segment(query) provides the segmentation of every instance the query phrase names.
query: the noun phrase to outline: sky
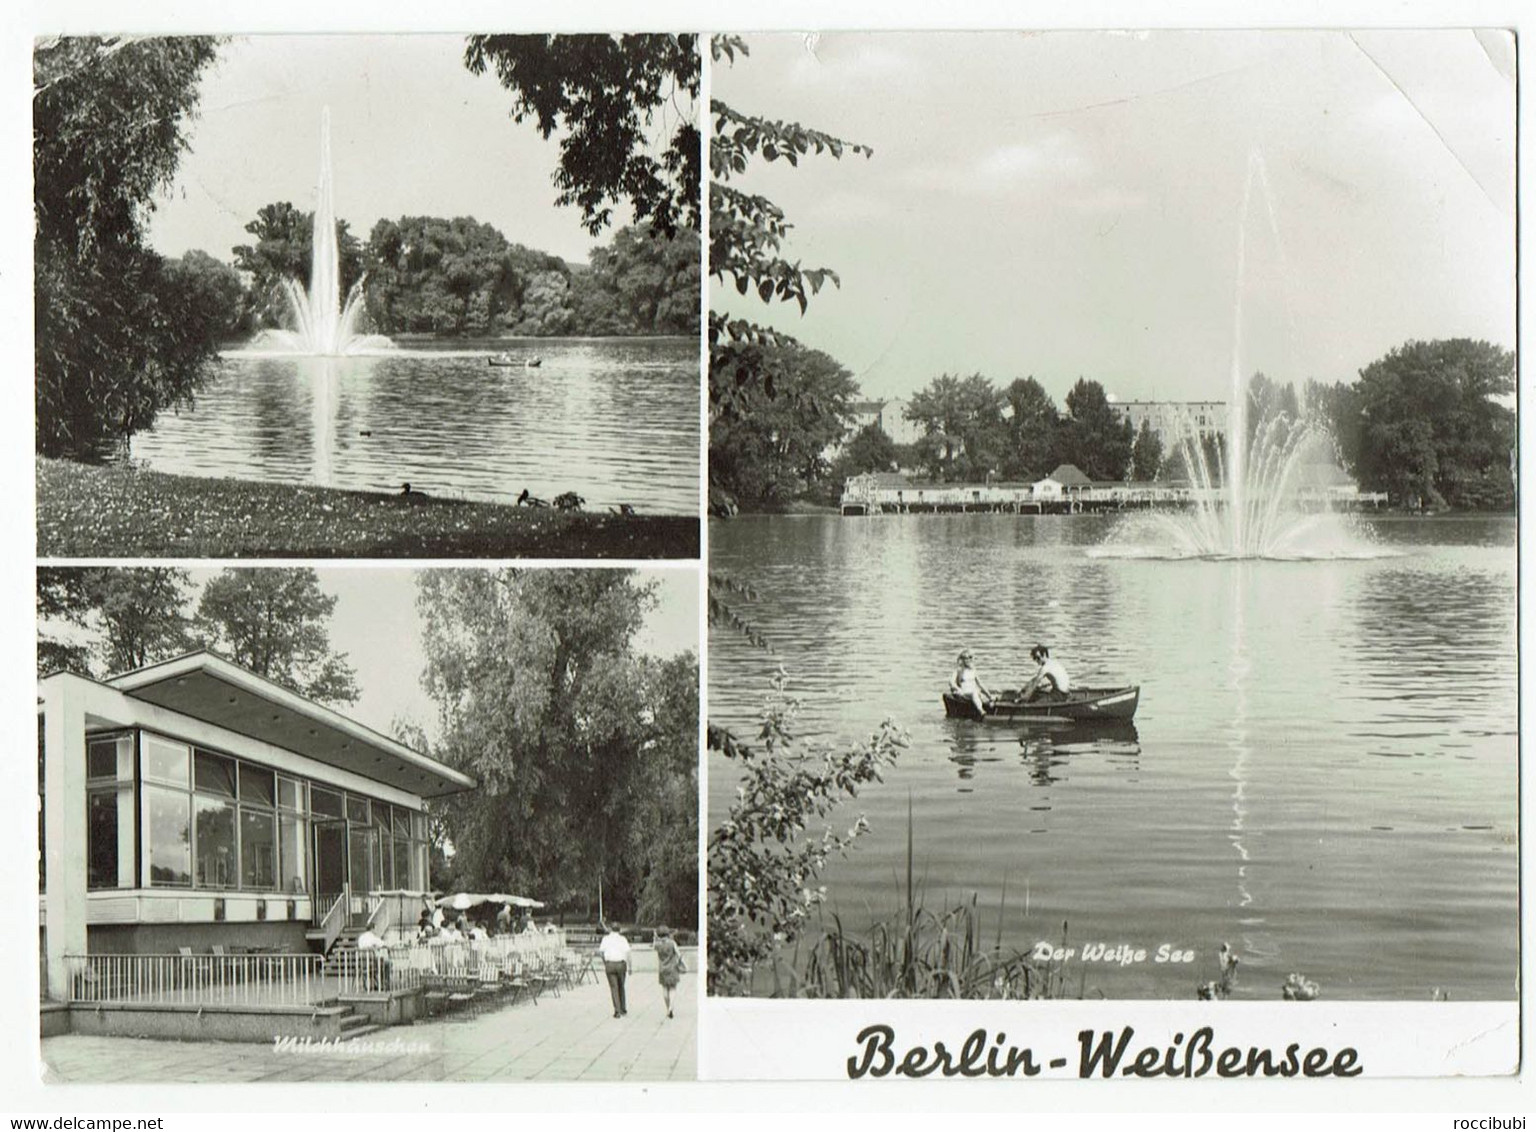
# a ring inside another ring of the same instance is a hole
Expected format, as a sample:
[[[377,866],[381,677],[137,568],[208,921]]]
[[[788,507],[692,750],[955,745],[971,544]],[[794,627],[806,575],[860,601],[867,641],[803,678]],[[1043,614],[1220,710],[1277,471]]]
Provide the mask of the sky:
[[[322,591],[339,599],[328,625],[332,649],[345,654],[356,671],[360,698],[341,712],[382,733],[392,734],[395,720],[419,724],[434,739],[437,734],[437,707],[421,688],[420,679],[425,666],[421,624],[416,607],[415,571],[391,565],[344,567],[323,566],[316,570]],[[656,583],[657,606],[649,613],[634,643],[639,652],[667,658],[699,647],[699,598],[697,570],[690,568],[638,568],[637,581]],[[216,570],[195,569],[189,571],[198,594]]]
[[[409,215],[470,216],[497,227],[509,240],[583,263],[598,240],[584,232],[578,208],[556,206],[552,176],[558,156],[558,136],[542,140],[533,122],[515,123],[509,117],[513,99],[492,74],[472,76],[463,65],[464,37],[438,35],[238,36],[225,44],[201,82],[199,115],[187,135],[191,150],[183,156],[172,187],[159,198],[149,226],[150,242],[163,254],[175,257],[195,247],[229,263],[232,247],[250,241],[244,229],[263,205],[286,199],[306,211],[315,208],[322,109],[330,106],[336,213],[363,239],[378,219]],[[667,121],[655,124],[656,136],[668,136],[676,124],[676,111],[669,105]],[[615,210],[616,224],[629,220],[627,207]]]
[[[1362,367],[1409,339],[1473,336],[1514,348],[1515,290],[1513,45],[1506,37],[1466,31],[1113,32],[764,35],[749,37],[750,57],[713,70],[712,93],[741,111],[804,124],[874,148],[874,156],[755,164],[732,184],[780,204],[795,227],[784,249],[787,259],[836,270],[842,287],[824,289],[803,317],[793,305],[716,296],[716,304],[777,326],[844,363],[869,397],[906,396],[942,373],[982,373],[1000,383],[1033,374],[1058,401],[1081,375],[1123,400],[1226,398],[1234,371],[1290,381],[1353,381]]]

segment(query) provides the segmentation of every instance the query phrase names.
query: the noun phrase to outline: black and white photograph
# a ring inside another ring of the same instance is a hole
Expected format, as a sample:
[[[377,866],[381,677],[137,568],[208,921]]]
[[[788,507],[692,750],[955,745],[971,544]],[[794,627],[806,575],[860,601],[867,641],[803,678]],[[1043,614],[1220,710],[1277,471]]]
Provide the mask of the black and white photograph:
[[[746,999],[930,999],[1289,1003],[1309,1020],[1354,1003],[1506,1004],[1513,1020],[1519,993],[1516,428],[1515,39],[1506,30],[903,33],[715,36],[711,79],[708,988],[724,1019],[749,1017]],[[840,1034],[850,1073],[902,1048],[858,1045]],[[720,1048],[722,1075],[747,1064]]]
[[[700,435],[699,55],[693,34],[79,37],[38,38],[33,55],[38,549],[47,557],[393,557],[698,558]]]
[[[698,592],[696,570],[69,567],[39,568],[39,930],[43,1075],[48,1084],[287,1083],[316,1081],[645,1082],[695,1079],[698,948]]]

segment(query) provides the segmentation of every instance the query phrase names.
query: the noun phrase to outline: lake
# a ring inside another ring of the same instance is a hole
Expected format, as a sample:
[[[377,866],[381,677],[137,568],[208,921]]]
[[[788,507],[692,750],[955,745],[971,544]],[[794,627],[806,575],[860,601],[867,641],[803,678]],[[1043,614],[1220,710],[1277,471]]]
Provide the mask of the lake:
[[[1113,998],[1193,999],[1197,985],[1217,977],[1220,944],[1231,943],[1242,960],[1233,997],[1274,1001],[1292,971],[1319,983],[1323,999],[1428,1000],[1437,987],[1454,1000],[1516,999],[1518,965],[1516,525],[1514,519],[1360,520],[1357,556],[1319,561],[1164,560],[1104,555],[1122,540],[1121,517],[940,515],[871,518],[747,517],[709,524],[710,564],[759,591],[738,609],[775,648],[766,654],[723,627],[711,632],[708,715],[749,738],[772,671],[782,661],[802,702],[801,733],[843,743],[867,737],[888,716],[907,728],[911,742],[892,771],[833,816],[841,830],[863,811],[873,829],[824,871],[830,903],[846,926],[865,927],[898,911],[912,805],[916,873],[930,910],[978,896],[987,938],[1024,949],[1068,935],[1070,988]],[[1044,641],[1080,685],[1141,684],[1134,730],[1109,734],[944,719],[940,695],[965,644],[989,689],[1017,687],[1030,675],[1029,647]],[[711,825],[721,819],[735,792],[731,763],[712,753],[708,786]],[[1146,950],[1143,961],[1082,963],[1082,948],[1096,944]],[[1156,963],[1160,946],[1194,953],[1190,963]]]
[[[329,358],[230,353],[221,359],[217,375],[190,410],[163,414],[152,430],[134,436],[129,455],[153,470],[186,475],[225,477],[391,492],[406,482],[430,495],[512,503],[523,489],[546,500],[570,490],[585,498],[588,510],[628,504],[643,513],[698,514],[700,389],[698,344],[696,338],[501,340],[401,348],[395,353]],[[488,355],[502,351],[542,360],[537,368],[489,366]]]

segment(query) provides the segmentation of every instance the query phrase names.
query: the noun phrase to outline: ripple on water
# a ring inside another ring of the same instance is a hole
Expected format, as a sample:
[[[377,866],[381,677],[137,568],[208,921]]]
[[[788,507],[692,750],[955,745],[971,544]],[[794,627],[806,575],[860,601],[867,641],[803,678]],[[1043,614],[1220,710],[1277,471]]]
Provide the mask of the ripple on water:
[[[891,911],[905,863],[908,799],[912,804],[917,866],[932,901],[978,897],[986,933],[1029,944],[1069,923],[1072,940],[1182,945],[1198,952],[1194,969],[1094,969],[1088,982],[1110,997],[1185,997],[1216,972],[1215,949],[1230,940],[1245,956],[1241,995],[1272,1000],[1291,969],[1322,983],[1327,998],[1423,999],[1437,985],[1457,999],[1512,998],[1517,964],[1515,541],[1513,524],[1372,524],[1375,553],[1335,560],[1267,562],[1133,559],[1097,553],[1113,521],[1089,517],[915,516],[878,519],[741,519],[710,524],[711,563],[761,594],[738,611],[770,640],[771,656],[718,628],[710,638],[710,716],[749,735],[770,671],[783,662],[803,703],[803,730],[831,742],[854,742],[893,715],[912,735],[899,766],[855,803],[874,827],[850,855],[829,865],[825,879],[844,918],[866,923]],[[1021,683],[1033,642],[1045,641],[1082,683],[1139,682],[1143,692],[1132,741],[1016,731],[943,719],[939,696],[962,644],[974,649],[983,681],[995,689]],[[728,764],[714,760],[709,781],[711,820],[719,819],[734,787]]]

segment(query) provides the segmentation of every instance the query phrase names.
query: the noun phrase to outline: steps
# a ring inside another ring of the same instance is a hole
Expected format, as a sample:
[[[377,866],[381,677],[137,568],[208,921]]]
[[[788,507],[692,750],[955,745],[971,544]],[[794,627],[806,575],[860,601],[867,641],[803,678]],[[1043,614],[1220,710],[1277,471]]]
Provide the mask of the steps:
[[[326,955],[321,974],[327,977],[340,977],[355,974],[359,968],[359,954],[356,943],[363,930],[357,927],[348,927],[339,934],[331,949]]]
[[[344,1043],[381,1031],[387,1027],[370,1022],[367,1017],[349,1009],[347,1013],[341,1020],[338,1041]]]

